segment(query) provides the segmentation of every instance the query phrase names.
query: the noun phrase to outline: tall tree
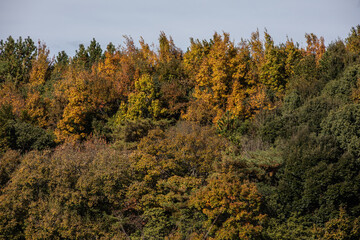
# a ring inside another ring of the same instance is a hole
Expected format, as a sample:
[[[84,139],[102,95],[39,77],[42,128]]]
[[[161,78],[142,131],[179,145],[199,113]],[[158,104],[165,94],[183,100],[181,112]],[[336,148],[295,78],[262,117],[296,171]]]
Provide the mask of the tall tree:
[[[345,41],[346,41],[346,48],[351,52],[355,54],[359,54],[360,50],[360,25],[355,26],[357,27],[353,27],[352,26],[351,31],[348,37]]]
[[[7,80],[14,82],[17,86],[20,83],[26,83],[29,78],[29,73],[31,68],[32,60],[36,53],[36,47],[34,43],[30,37],[23,40],[20,36],[16,42],[11,36],[4,42],[2,39],[0,42],[0,82]]]
[[[322,56],[325,52],[326,48],[325,47],[325,42],[323,37],[318,38],[315,34],[311,33],[309,34],[305,34],[306,42],[307,42],[306,53],[308,55],[314,55],[316,60],[317,65],[318,64]]]
[[[91,68],[92,66],[103,58],[103,52],[99,43],[93,38],[88,47],[86,51],[87,51],[89,58],[88,63],[88,67]]]

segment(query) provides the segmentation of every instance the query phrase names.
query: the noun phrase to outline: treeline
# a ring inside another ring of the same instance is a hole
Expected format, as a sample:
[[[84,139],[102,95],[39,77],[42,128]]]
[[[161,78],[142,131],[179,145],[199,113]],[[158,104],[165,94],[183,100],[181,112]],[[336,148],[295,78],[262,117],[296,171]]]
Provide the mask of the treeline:
[[[11,36],[0,44],[0,239],[360,239],[360,25],[352,28],[346,40],[338,40],[325,46],[324,39],[313,34],[305,34],[307,44],[303,49],[289,38],[285,43],[275,44],[269,33],[265,31],[263,40],[257,30],[249,39],[236,43],[230,40],[229,33],[214,34],[211,40],[191,40],[186,53],[176,47],[171,37],[161,33],[156,47],[141,40],[137,46],[130,37],[125,37],[124,44],[116,48],[111,42],[103,51],[94,38],[88,46],[80,45],[74,57],[70,57],[63,51],[53,58],[44,43],[35,44],[30,38],[14,40]]]

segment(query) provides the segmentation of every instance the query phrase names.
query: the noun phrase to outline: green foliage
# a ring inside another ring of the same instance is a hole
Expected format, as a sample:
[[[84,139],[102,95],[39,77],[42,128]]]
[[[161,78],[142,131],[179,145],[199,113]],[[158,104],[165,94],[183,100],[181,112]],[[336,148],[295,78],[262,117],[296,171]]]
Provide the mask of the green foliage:
[[[330,98],[334,98],[346,103],[349,103],[351,100],[353,90],[356,86],[357,82],[360,77],[360,65],[353,65],[346,68],[342,75],[339,79],[335,79],[326,84],[323,90],[322,89],[322,94]]]
[[[355,217],[358,213],[358,203],[356,191],[360,188],[358,183],[359,173],[359,166],[358,162],[354,156],[343,151],[332,136],[323,136],[317,137],[309,133],[307,129],[298,133],[297,137],[292,139],[285,151],[283,157],[285,160],[284,167],[281,174],[279,174],[279,184],[277,188],[279,205],[274,205],[273,208],[280,213],[285,214],[295,213],[308,216],[313,222],[321,224],[331,219],[341,205],[347,205]],[[281,206],[281,209],[275,209]]]
[[[346,211],[342,208],[340,208],[339,215],[338,217],[331,220],[325,224],[325,227],[324,232],[322,236],[322,239],[330,240],[335,239],[340,239],[344,240],[351,239],[356,239],[360,237],[360,225],[359,218],[351,218],[347,215]]]
[[[347,39],[346,37],[346,41],[345,39],[347,49],[353,53],[358,54],[359,54],[360,46],[360,25],[355,26],[357,27],[353,27],[352,26],[351,31]]]
[[[281,118],[276,116],[270,116],[272,117],[268,117],[265,122],[261,127],[259,130],[259,133],[263,141],[266,142],[273,144],[279,135],[283,135],[281,133],[284,129],[284,124],[285,126],[284,119]]]
[[[285,86],[289,77],[286,72],[286,67],[285,63],[286,59],[286,52],[280,47],[275,46],[273,40],[269,34],[265,31],[265,56],[264,54],[265,62],[263,66],[262,66],[260,78],[261,78],[263,83],[267,85],[276,92],[280,93],[284,91]]]
[[[135,92],[129,95],[128,104],[127,106],[122,105],[118,112],[116,122],[119,123],[123,120],[127,119],[134,120],[141,118],[146,118],[157,119],[165,114],[166,109],[162,108],[161,104],[159,100],[158,90],[152,77],[148,75],[144,75],[135,82]],[[125,107],[125,111],[123,108]]]
[[[279,199],[278,200],[282,208],[277,210],[287,215],[288,211],[303,212],[304,206],[300,203],[303,196],[305,178],[312,178],[313,176],[309,174],[309,170],[314,167],[323,160],[330,162],[338,158],[341,154],[332,140],[328,138],[320,140],[310,133],[308,128],[306,128],[301,130],[288,142],[284,152],[283,159],[285,160],[283,169],[279,176],[278,194]]]
[[[72,64],[73,62],[81,68],[85,68],[87,70],[91,70],[92,66],[97,63],[104,58],[103,52],[99,43],[93,38],[90,44],[86,49],[84,45],[85,44],[79,44],[79,49],[77,50],[76,51],[75,55],[72,60]],[[64,56],[61,58],[64,59]]]
[[[171,223],[168,215],[163,208],[152,208],[144,211],[143,215],[144,219],[146,222],[146,224],[143,229],[141,236],[141,238],[149,239],[153,240],[158,239],[162,239],[169,234],[169,230],[173,227]]]
[[[303,101],[308,98],[317,95],[322,88],[324,84],[319,80],[320,78],[319,71],[317,67],[315,56],[309,55],[300,60],[296,65],[294,69],[294,73],[288,82],[288,90],[296,90],[299,95]]]
[[[16,42],[11,36],[4,42],[2,39],[0,42],[0,82],[7,81],[11,81],[16,84],[21,83],[27,83],[32,64],[32,60],[35,56],[36,52],[36,47],[33,41],[29,37],[23,40],[20,36]]]
[[[284,97],[284,100],[282,108],[285,114],[290,114],[294,113],[296,109],[302,105],[302,101],[301,97],[297,91],[296,90],[291,92]]]
[[[20,150],[22,152],[26,152],[32,150],[42,150],[52,148],[56,146],[55,142],[55,138],[54,134],[50,132],[46,132],[45,130],[25,122],[13,122],[13,135],[11,135],[11,148]]]
[[[299,128],[304,127],[308,127],[310,132],[312,132],[319,133],[321,129],[320,125],[322,121],[322,119],[326,117],[332,109],[336,109],[338,105],[338,103],[332,99],[321,96],[321,97],[312,98],[302,105],[298,110],[296,114],[298,123],[300,125]]]
[[[295,239],[303,240],[312,239],[317,239],[314,227],[312,222],[307,221],[304,217],[294,215],[288,218],[285,222],[281,222],[276,219],[271,219],[268,223],[268,227],[266,231],[266,234],[269,239],[290,240]]]
[[[13,110],[11,105],[2,105],[0,109],[0,152],[6,151],[9,148],[11,144],[11,136],[13,133],[13,127],[12,125],[14,121],[15,117],[12,110]]]
[[[344,69],[348,59],[347,53],[344,42],[339,40],[337,41],[332,43],[327,47],[327,51],[326,51],[321,59],[320,64],[321,79],[322,78],[326,80],[326,81],[333,80],[339,77]]]
[[[360,105],[359,26],[356,26],[345,41],[337,40],[325,48],[324,39],[313,34],[306,34],[307,47],[302,48],[291,40],[276,45],[266,30],[262,41],[258,30],[252,34],[250,40],[242,40],[237,45],[227,33],[215,33],[210,40],[191,40],[189,49],[184,53],[176,47],[172,38],[161,32],[157,48],[140,39],[138,48],[131,37],[125,37],[124,45],[117,48],[110,42],[104,53],[96,40],[92,39],[89,46],[80,45],[73,58],[61,51],[55,59],[49,59],[49,50],[40,42],[37,49],[30,38],[15,41],[12,37],[0,42],[0,239],[276,239],[359,239],[360,193]]]
[[[179,119],[182,112],[186,110],[186,106],[189,99],[189,93],[192,87],[191,82],[187,77],[183,61],[183,54],[181,50],[176,47],[171,37],[167,37],[162,31],[159,38],[159,44],[157,64],[156,65],[154,74],[154,78],[159,89],[159,96],[162,103],[167,110],[167,115]]]
[[[92,66],[103,58],[103,55],[101,47],[99,43],[97,42],[96,42],[95,38],[93,38],[88,47],[86,51],[87,51],[89,58],[88,62],[88,66],[90,67]]]
[[[219,120],[216,124],[217,130],[221,135],[225,136],[230,140],[235,142],[239,141],[239,137],[238,135],[244,134],[246,133],[248,128],[249,122],[248,120],[243,121],[243,122],[239,119],[235,117],[230,113],[232,112],[227,111]]]
[[[61,53],[60,51],[56,57],[56,64],[65,65],[67,65],[69,62],[69,58],[65,51],[61,51]]]
[[[50,131],[48,132],[41,128],[20,120],[15,120],[15,116],[12,112],[12,107],[8,105],[2,105],[0,111],[0,135],[1,139],[0,144],[1,149],[0,151],[4,151],[9,148],[21,151],[22,153],[33,150],[42,150],[52,148],[56,146],[54,141],[55,137]]]
[[[76,50],[76,53],[72,60],[72,62],[78,65],[82,68],[84,68],[88,69],[89,67],[89,56],[87,51],[86,50],[84,45],[82,44],[79,45],[79,50]]]
[[[345,150],[356,155],[356,156],[360,156],[360,104],[349,104],[341,108],[336,111],[332,111],[328,116],[322,123],[322,134],[334,136],[340,147]]]
[[[159,39],[158,62],[156,69],[156,74],[160,82],[172,81],[178,79],[184,78],[184,74],[182,62],[182,53],[180,49],[176,47],[171,37],[167,37],[164,32],[161,32]]]

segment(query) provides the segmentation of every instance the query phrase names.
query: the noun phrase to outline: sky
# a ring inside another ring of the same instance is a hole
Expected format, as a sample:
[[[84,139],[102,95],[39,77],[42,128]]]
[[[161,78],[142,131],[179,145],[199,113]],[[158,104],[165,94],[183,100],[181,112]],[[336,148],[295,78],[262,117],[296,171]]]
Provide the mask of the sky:
[[[46,43],[52,55],[56,55],[60,51],[64,50],[72,57],[81,42],[87,47],[94,37],[101,45],[104,50],[110,41],[117,47],[124,43],[124,35],[131,36],[136,43],[142,36],[146,43],[157,45],[158,38],[161,31],[172,37],[176,46],[186,51],[190,44],[190,38],[210,40],[215,32],[228,32],[233,41],[238,42],[242,39],[249,39],[252,33],[258,29],[261,33],[266,29],[276,43],[285,42],[288,37],[299,43],[301,47],[306,45],[305,33],[314,33],[318,36],[324,36],[326,45],[339,38],[344,40],[348,35],[351,28],[360,24],[360,0],[16,0],[15,0],[0,0],[0,39],[6,40],[10,35],[14,38],[30,36],[35,42],[40,41]]]

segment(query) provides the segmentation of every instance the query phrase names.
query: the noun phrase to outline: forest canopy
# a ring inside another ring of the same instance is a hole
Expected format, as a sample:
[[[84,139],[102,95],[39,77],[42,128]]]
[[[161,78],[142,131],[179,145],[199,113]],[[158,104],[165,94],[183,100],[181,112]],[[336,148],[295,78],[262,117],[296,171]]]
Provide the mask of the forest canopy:
[[[110,42],[104,50],[94,38],[88,46],[81,44],[73,57],[62,51],[52,58],[45,42],[35,43],[30,37],[15,39],[11,37],[0,41],[0,239],[350,239],[360,239],[360,25],[352,28],[344,40],[339,39],[325,46],[325,39],[312,33],[305,34],[306,46],[302,47],[291,39],[277,45],[268,32],[254,31],[249,38],[234,43],[228,33],[215,33],[210,40],[191,39],[186,52],[176,47],[172,38],[161,32],[156,46],[149,44],[142,39],[137,43],[130,37],[125,37],[123,45],[117,46]]]

